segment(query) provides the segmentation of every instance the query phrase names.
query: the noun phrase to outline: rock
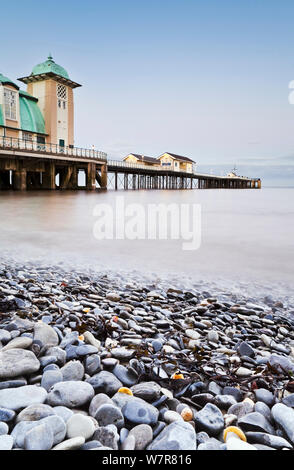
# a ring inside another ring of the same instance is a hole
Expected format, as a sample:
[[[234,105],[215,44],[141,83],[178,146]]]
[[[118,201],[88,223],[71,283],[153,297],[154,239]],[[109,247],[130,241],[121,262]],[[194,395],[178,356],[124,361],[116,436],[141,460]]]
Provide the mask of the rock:
[[[135,437],[132,435],[128,435],[126,439],[123,442],[120,450],[135,450],[135,443],[136,445]]]
[[[251,403],[242,401],[243,402],[232,405],[228,410],[228,414],[232,414],[236,415],[238,419],[254,411],[254,407]]]
[[[0,390],[0,407],[7,408],[11,410],[18,410],[34,404],[40,404],[44,403],[47,397],[47,393],[45,389],[41,387],[34,385],[29,385],[17,388],[13,388]]]
[[[85,370],[88,375],[92,376],[95,374],[96,374],[101,371],[101,359],[99,355],[97,354],[93,354],[87,357],[86,358],[84,363],[85,365]]]
[[[96,440],[92,440],[87,442],[81,446],[80,450],[95,450],[100,447],[102,447],[102,444],[100,442]]]
[[[137,383],[138,379],[138,374],[131,368],[127,368],[119,364],[117,364],[113,370],[112,373],[121,381],[124,386],[129,387],[130,387]]]
[[[83,334],[85,343],[89,344],[97,348],[98,352],[100,350],[101,344],[99,340],[95,338],[93,334],[91,332],[87,331]]]
[[[11,450],[13,446],[14,442],[14,440],[12,436],[10,435],[1,435],[0,438],[0,451],[2,451]]]
[[[113,348],[111,351],[111,355],[115,358],[121,360],[127,360],[131,358],[135,355],[136,351],[131,349],[127,349],[123,347],[119,347],[121,348]]]
[[[0,329],[0,342],[3,344],[7,344],[11,339],[11,335],[9,331],[2,329]]]
[[[168,424],[169,424],[175,421],[182,421],[183,419],[181,415],[177,412],[172,410],[168,410],[164,412],[163,417],[164,421]]]
[[[52,448],[54,449],[51,450],[75,450],[80,449],[80,448],[85,442],[85,438],[81,436],[77,436],[79,437],[72,438],[64,441]]]
[[[153,432],[151,426],[145,424],[141,424],[132,428],[130,432],[128,437],[134,437],[135,443],[134,449],[137,450],[143,450],[152,442],[153,436]]]
[[[113,424],[119,429],[121,429],[124,425],[124,417],[120,409],[112,404],[102,404],[98,409],[94,417],[98,421],[99,425],[103,427],[109,425],[109,424]]]
[[[26,337],[17,337],[13,339],[7,344],[7,345],[3,347],[1,351],[3,352],[8,350],[11,349],[18,349],[16,348],[22,349],[26,349],[30,348],[33,342],[34,341],[30,338]]]
[[[55,445],[59,443],[64,440],[66,433],[66,426],[63,419],[60,416],[56,415],[51,415],[39,421],[39,423],[45,424],[49,427],[52,432],[53,438],[53,445]]]
[[[195,413],[195,421],[196,425],[199,429],[207,432],[210,436],[215,436],[219,434],[223,430],[224,426],[224,419],[221,411],[214,405],[208,402],[203,409]]]
[[[86,440],[92,437],[95,431],[95,426],[92,419],[79,413],[72,415],[67,422],[67,436],[69,439],[74,437],[83,436]]]
[[[0,420],[0,435],[4,435],[8,433],[9,429],[8,425],[4,422],[1,422]]]
[[[67,358],[66,352],[61,348],[57,346],[53,346],[55,347],[51,347],[46,351],[46,355],[44,358],[47,356],[53,356],[55,359],[55,363],[61,367],[64,366],[65,362],[66,362]]]
[[[40,363],[32,351],[27,350],[23,349],[10,349],[6,351],[0,351],[0,379],[17,377],[23,375],[31,374],[38,371],[40,367]]]
[[[51,387],[55,384],[63,381],[63,377],[61,371],[57,370],[48,370],[43,373],[41,381],[41,386],[48,392]]]
[[[269,357],[268,361],[269,365],[279,373],[294,374],[294,363],[288,358],[287,357],[274,354],[273,354]]]
[[[95,432],[93,438],[94,440],[98,440],[102,445],[103,446],[116,450],[118,449],[117,439],[117,435],[114,430],[110,429],[107,427],[99,427]]]
[[[294,393],[293,393],[291,394],[290,394],[282,399],[282,403],[289,407],[294,408]],[[0,417],[1,415],[1,410],[0,412]],[[0,418],[1,420],[1,416]]]
[[[82,406],[89,402],[93,398],[94,394],[94,390],[90,383],[79,381],[68,381],[66,382],[59,382],[53,386],[48,394],[47,403],[52,406],[57,406],[61,405],[70,408],[74,408]]]
[[[76,348],[76,353],[78,357],[84,357],[88,355],[95,354],[98,352],[98,349],[92,345],[84,344],[85,345],[81,345]]]
[[[21,421],[37,421],[46,417],[50,416],[55,415],[55,410],[51,407],[49,405],[43,404],[35,404],[27,407],[20,412],[17,417],[16,422],[17,423]]]
[[[119,302],[121,297],[120,296],[120,295],[115,292],[110,292],[106,294],[106,299],[114,302]]]
[[[63,381],[79,381],[83,380],[84,374],[85,372],[83,364],[79,361],[77,360],[73,360],[68,362],[60,369],[60,373],[62,374]]]
[[[102,371],[97,374],[96,374],[86,381],[87,382],[94,388],[96,394],[97,393],[105,393],[110,396],[111,396],[117,392],[117,390],[123,386],[122,381],[118,380],[116,376],[110,372],[106,371]]]
[[[15,417],[16,412],[12,410],[7,408],[0,408],[0,421],[4,422],[8,422],[12,421]]]
[[[226,395],[232,395],[235,399],[238,402],[242,401],[243,397],[243,393],[237,388],[228,386],[225,386],[222,391],[223,394]]]
[[[40,321],[38,321],[38,322],[34,324],[34,332],[33,341],[34,345],[40,347],[40,351],[42,351],[52,346],[56,346],[59,344],[59,340],[58,336],[56,332],[52,327],[47,324]]]
[[[219,335],[217,331],[215,330],[209,330],[207,334],[207,340],[214,343],[218,343],[219,339]]]
[[[238,426],[245,432],[252,431],[261,432],[265,432],[270,434],[274,434],[275,432],[272,426],[271,425],[263,415],[258,412],[252,412],[238,419]]]
[[[194,428],[190,424],[183,421],[177,421],[170,424],[162,430],[158,436],[147,446],[147,450],[196,450],[196,434]]]
[[[27,432],[24,439],[24,448],[27,450],[50,450],[53,445],[53,434],[49,427],[44,424],[40,424]]]
[[[187,329],[185,332],[185,335],[193,340],[197,340],[202,336],[195,330],[191,329]]]
[[[159,398],[161,394],[161,387],[155,382],[152,381],[148,382],[141,382],[131,387],[131,389],[134,395],[135,396],[144,400],[148,402],[153,402],[159,399]]]
[[[253,373],[253,371],[247,368],[243,367],[239,367],[236,371],[236,375],[239,377],[248,377],[252,375]]]
[[[158,419],[159,412],[156,408],[143,400],[135,397],[130,397],[133,399],[128,400],[126,404],[122,407],[122,412],[126,420],[134,424],[144,424],[155,425]]]
[[[243,451],[250,450],[256,450],[258,449],[254,446],[246,442],[245,442],[238,438],[230,438],[232,439],[228,439],[226,443],[226,450],[232,450],[234,451],[239,450]]]
[[[219,409],[224,410],[228,410],[229,408],[237,403],[235,399],[232,395],[216,395],[213,401],[214,403]]]
[[[282,403],[278,403],[273,406],[271,411],[273,418],[276,423],[284,432],[292,444],[294,444],[294,411],[292,408],[288,407]]]
[[[273,423],[273,419],[271,413],[271,411],[268,405],[267,405],[263,402],[256,402],[254,407],[254,411],[261,413],[271,424]]]
[[[53,409],[56,415],[58,416],[66,423],[73,414],[73,411],[70,409],[63,406],[57,406],[53,408]]]
[[[278,450],[280,450],[284,448],[292,449],[293,447],[287,440],[281,437],[265,433],[259,432],[247,432],[246,435],[247,441],[254,444],[257,443],[262,444],[274,448]]]
[[[96,413],[100,406],[104,405],[105,404],[112,404],[113,406],[113,402],[106,394],[100,393],[94,396],[94,397],[91,401],[89,408],[89,414],[93,417],[95,417]]]
[[[260,401],[266,404],[270,407],[274,405],[275,401],[274,395],[269,391],[267,389],[262,388],[254,390],[256,400],[259,401]]]
[[[255,357],[255,353],[254,349],[247,343],[248,342],[242,341],[238,348],[238,352],[240,356],[247,356],[253,358]]]

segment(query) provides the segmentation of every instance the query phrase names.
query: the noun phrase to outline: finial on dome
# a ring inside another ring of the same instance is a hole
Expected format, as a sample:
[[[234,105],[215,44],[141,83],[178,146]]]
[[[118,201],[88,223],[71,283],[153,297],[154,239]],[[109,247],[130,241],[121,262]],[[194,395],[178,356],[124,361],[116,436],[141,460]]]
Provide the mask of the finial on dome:
[[[51,53],[49,53],[48,60],[53,61],[53,58]]]

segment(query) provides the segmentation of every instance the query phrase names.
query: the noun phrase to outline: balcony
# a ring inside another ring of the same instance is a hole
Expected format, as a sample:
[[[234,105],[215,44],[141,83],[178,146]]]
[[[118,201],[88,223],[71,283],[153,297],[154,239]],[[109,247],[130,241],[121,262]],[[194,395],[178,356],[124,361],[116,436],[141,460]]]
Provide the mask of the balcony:
[[[81,148],[68,146],[63,147],[56,144],[48,143],[39,143],[35,141],[27,140],[23,140],[15,138],[7,137],[0,137],[0,149],[13,150],[17,151],[30,152],[43,153],[41,154],[61,155],[80,158],[92,159],[107,162],[107,154],[98,150]]]

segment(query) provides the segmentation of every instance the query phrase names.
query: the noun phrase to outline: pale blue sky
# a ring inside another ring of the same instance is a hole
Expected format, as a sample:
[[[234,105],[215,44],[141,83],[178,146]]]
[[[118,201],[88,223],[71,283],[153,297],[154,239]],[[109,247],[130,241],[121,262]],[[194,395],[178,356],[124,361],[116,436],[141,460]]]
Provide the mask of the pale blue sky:
[[[199,169],[218,169],[225,172],[235,163],[242,173],[291,184],[294,173],[294,106],[288,103],[289,82],[294,79],[294,47],[293,34],[294,2],[290,0],[172,0],[150,1],[116,0],[52,1],[44,3],[31,0],[1,4],[1,23],[2,35],[0,71],[12,79],[29,74],[34,65],[46,59],[50,51],[55,61],[67,69],[71,78],[84,86],[74,91],[76,109],[75,142],[76,146],[94,146],[108,153],[110,158],[121,158],[131,151],[157,157],[166,150],[188,156],[198,161]]]

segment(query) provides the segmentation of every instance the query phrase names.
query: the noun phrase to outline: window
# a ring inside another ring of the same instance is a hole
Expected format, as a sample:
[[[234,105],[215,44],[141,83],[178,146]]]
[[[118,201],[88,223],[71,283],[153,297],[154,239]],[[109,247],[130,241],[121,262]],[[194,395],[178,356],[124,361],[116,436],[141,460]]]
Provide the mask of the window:
[[[66,100],[67,98],[67,91],[66,86],[61,84],[57,84],[57,97],[61,99]]]
[[[4,88],[4,97],[5,113],[5,117],[8,119],[16,120],[16,106],[17,92]]]
[[[27,132],[23,132],[22,137],[23,135],[23,140],[32,142],[32,134]]]

